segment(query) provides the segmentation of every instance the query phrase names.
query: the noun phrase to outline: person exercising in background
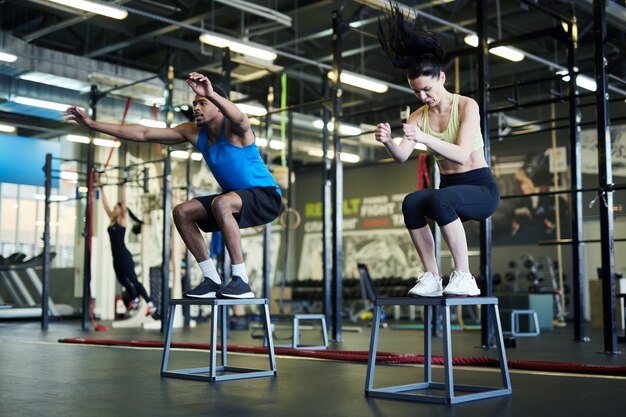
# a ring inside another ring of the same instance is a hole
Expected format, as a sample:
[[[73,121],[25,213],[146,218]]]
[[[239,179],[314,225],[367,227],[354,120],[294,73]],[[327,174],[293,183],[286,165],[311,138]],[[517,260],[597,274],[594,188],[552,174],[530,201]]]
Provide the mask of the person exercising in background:
[[[108,203],[106,195],[100,183],[100,193],[105,211],[111,222],[107,228],[110,239],[114,270],[118,281],[130,296],[131,300],[128,306],[129,312],[134,312],[139,308],[140,304],[139,294],[147,302],[147,314],[154,317],[157,312],[157,307],[138,278],[135,271],[135,265],[130,252],[125,245],[125,235],[127,223],[126,217],[128,210],[126,206],[125,185],[121,183],[121,197],[119,202],[111,209]]]
[[[468,220],[484,220],[494,213],[499,203],[499,190],[485,159],[478,104],[473,99],[447,91],[444,85],[446,78],[442,65],[444,54],[439,39],[431,32],[415,30],[414,25],[400,10],[398,6],[392,6],[384,21],[380,20],[378,36],[384,51],[394,66],[405,71],[409,85],[417,97],[424,105],[412,113],[403,127],[404,137],[398,145],[392,140],[390,124],[380,122],[375,129],[375,139],[383,144],[391,156],[398,162],[406,161],[418,143],[425,145],[438,163],[441,174],[440,189],[425,189],[416,191],[407,195],[402,206],[405,224],[425,270],[418,278],[414,287],[409,291],[410,295],[432,297],[444,295],[461,296],[478,296],[480,291],[470,271],[466,235],[462,222]],[[436,259],[434,239],[427,219],[435,220],[452,254],[455,270],[451,273],[448,285],[443,289]]]
[[[279,215],[282,205],[280,190],[260,155],[248,117],[233,103],[227,99],[226,94],[220,87],[213,86],[208,77],[193,71],[186,81],[196,94],[193,104],[195,122],[182,123],[172,128],[153,128],[140,125],[120,125],[93,121],[81,108],[73,106],[64,111],[66,119],[76,121],[79,125],[123,139],[140,142],[150,142],[172,145],[190,141],[203,155],[206,163],[224,192],[219,194],[195,198],[176,206],[173,211],[174,221],[183,240],[198,263],[205,278],[197,287],[185,293],[185,297],[202,298],[255,298],[250,287],[243,257],[240,228],[245,228],[263,225],[271,222]],[[220,231],[232,261],[232,276],[230,282],[225,286],[210,256],[201,231],[206,232]]]

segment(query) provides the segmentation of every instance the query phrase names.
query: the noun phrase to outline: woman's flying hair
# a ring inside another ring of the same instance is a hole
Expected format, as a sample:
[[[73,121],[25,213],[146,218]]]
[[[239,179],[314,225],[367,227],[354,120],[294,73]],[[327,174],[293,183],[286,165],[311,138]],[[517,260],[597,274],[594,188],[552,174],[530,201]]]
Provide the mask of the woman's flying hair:
[[[438,77],[442,69],[442,64],[444,60],[444,51],[438,38],[433,32],[415,29],[416,16],[414,20],[404,15],[397,4],[390,3],[390,7],[386,12],[383,20],[379,18],[378,38],[383,49],[394,67],[406,71],[408,78],[412,79],[422,76]]]

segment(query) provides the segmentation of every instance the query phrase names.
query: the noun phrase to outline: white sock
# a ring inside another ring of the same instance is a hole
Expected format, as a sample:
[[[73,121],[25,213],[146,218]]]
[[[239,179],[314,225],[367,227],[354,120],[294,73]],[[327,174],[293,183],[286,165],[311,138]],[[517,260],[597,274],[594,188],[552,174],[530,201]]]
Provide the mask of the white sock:
[[[231,266],[233,276],[239,276],[244,282],[248,283],[248,278],[245,267],[245,263],[240,263],[242,264],[232,264],[232,268]]]
[[[208,259],[198,263],[199,266],[202,271],[204,277],[206,277],[210,279],[218,284],[221,284],[221,278],[218,273],[216,269],[212,259]]]

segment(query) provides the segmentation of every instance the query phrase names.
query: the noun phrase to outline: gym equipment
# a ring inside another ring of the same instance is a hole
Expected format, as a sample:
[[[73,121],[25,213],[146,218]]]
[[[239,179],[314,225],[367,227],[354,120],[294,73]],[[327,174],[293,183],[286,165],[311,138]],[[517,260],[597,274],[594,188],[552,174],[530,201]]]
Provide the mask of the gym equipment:
[[[502,310],[502,312],[510,312],[510,331],[505,331],[502,333],[506,336],[517,337],[527,337],[538,336],[540,333],[540,328],[537,313],[533,310]],[[520,316],[526,316],[529,318],[528,323],[528,331],[521,331],[520,320]],[[532,323],[532,326],[529,324]]]
[[[43,252],[27,260],[24,253],[15,253],[0,261],[0,282],[2,290],[0,292],[7,300],[0,296],[0,318],[34,318],[42,316],[41,298],[43,289],[41,280],[34,270],[41,268],[43,263]],[[55,304],[51,298],[48,303],[48,309],[51,315],[57,317],[72,315],[74,311],[73,307],[63,304]],[[50,257],[54,258],[57,253],[51,252]]]
[[[328,333],[325,314],[295,314],[293,315],[286,315],[284,318],[292,319],[293,325],[292,329],[291,344],[276,345],[275,347],[280,348],[307,349],[306,350],[327,350],[329,345],[328,337]],[[300,331],[304,327],[300,325],[300,322],[305,320],[309,321],[316,320],[320,322],[321,328],[322,344],[318,345],[304,345],[300,343],[301,338]],[[283,318],[283,315],[274,315],[273,318]],[[265,342],[263,346],[268,346]],[[272,326],[276,329],[278,327]],[[266,341],[265,335],[263,335]]]
[[[165,325],[165,341],[161,367],[161,377],[167,377],[213,382],[237,379],[244,379],[271,376],[276,376],[277,372],[269,310],[269,299],[174,299],[170,300],[167,318]],[[180,305],[208,305],[212,307],[210,319],[211,323],[210,358],[209,367],[172,370],[168,370],[168,365],[172,342],[172,334],[176,309]],[[235,305],[259,305],[263,311],[261,315],[266,334],[266,342],[268,347],[270,370],[260,370],[227,366],[227,350],[228,306]],[[221,365],[217,366],[216,351],[219,347],[221,354]],[[217,344],[218,321],[220,326],[221,346]]]
[[[512,392],[498,308],[498,299],[494,297],[438,298],[421,298],[384,298],[376,300],[375,305],[365,386],[365,395],[369,397],[375,397],[448,404],[452,404],[507,395],[511,395]],[[380,388],[374,388],[374,381],[379,333],[379,326],[382,306],[411,305],[425,307],[424,320],[426,327],[424,333],[424,382]],[[495,327],[496,346],[498,350],[502,388],[485,387],[462,385],[454,385],[453,378],[450,312],[450,307],[461,305],[482,305],[487,306],[488,313],[492,316]],[[441,308],[443,312],[443,333],[444,383],[436,383],[432,381],[432,327],[430,316],[436,306]],[[444,390],[444,396],[432,394],[432,390]],[[464,391],[472,393],[455,397],[455,391]],[[407,392],[429,390],[424,394]]]

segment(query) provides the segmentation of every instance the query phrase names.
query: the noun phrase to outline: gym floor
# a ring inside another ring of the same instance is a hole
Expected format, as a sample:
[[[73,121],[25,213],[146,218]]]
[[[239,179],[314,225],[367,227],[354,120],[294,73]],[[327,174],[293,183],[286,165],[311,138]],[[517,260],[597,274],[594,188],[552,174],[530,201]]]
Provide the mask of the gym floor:
[[[207,416],[377,416],[533,416],[615,416],[623,414],[626,377],[620,376],[530,371],[510,368],[513,395],[453,405],[443,405],[364,397],[366,363],[324,360],[306,357],[277,356],[278,376],[212,383],[159,377],[163,348],[138,348],[59,343],[59,339],[76,337],[102,339],[143,340],[164,340],[159,330],[129,329],[114,329],[104,332],[83,332],[78,321],[52,321],[48,331],[41,331],[37,322],[0,322],[0,413],[3,417],[44,416]],[[626,356],[602,354],[602,332],[594,329],[585,329],[591,341],[583,343],[572,341],[573,331],[569,328],[557,328],[538,337],[518,338],[516,348],[507,349],[508,359],[531,361],[551,361],[626,367]],[[379,351],[422,354],[423,330],[399,330],[390,328],[381,329]],[[377,365],[375,387],[417,382],[422,378],[422,365]],[[497,357],[496,352],[479,348],[480,336],[478,331],[465,330],[452,332],[453,357]],[[498,368],[454,366],[455,383],[501,387]],[[330,349],[365,351],[369,348],[370,328],[366,325],[344,332],[344,342],[331,343]],[[170,369],[208,366],[208,350],[176,350],[171,353]],[[192,329],[175,329],[173,341],[209,343],[209,327],[205,322]],[[229,353],[229,365],[262,369],[268,369],[268,355]],[[262,339],[252,338],[253,330],[230,331],[229,344],[240,346],[262,346]],[[288,343],[289,323],[277,323],[277,344]],[[302,343],[314,342],[320,331],[304,329]],[[441,338],[434,338],[433,354],[441,355]],[[435,365],[432,378],[442,382],[442,367]]]

